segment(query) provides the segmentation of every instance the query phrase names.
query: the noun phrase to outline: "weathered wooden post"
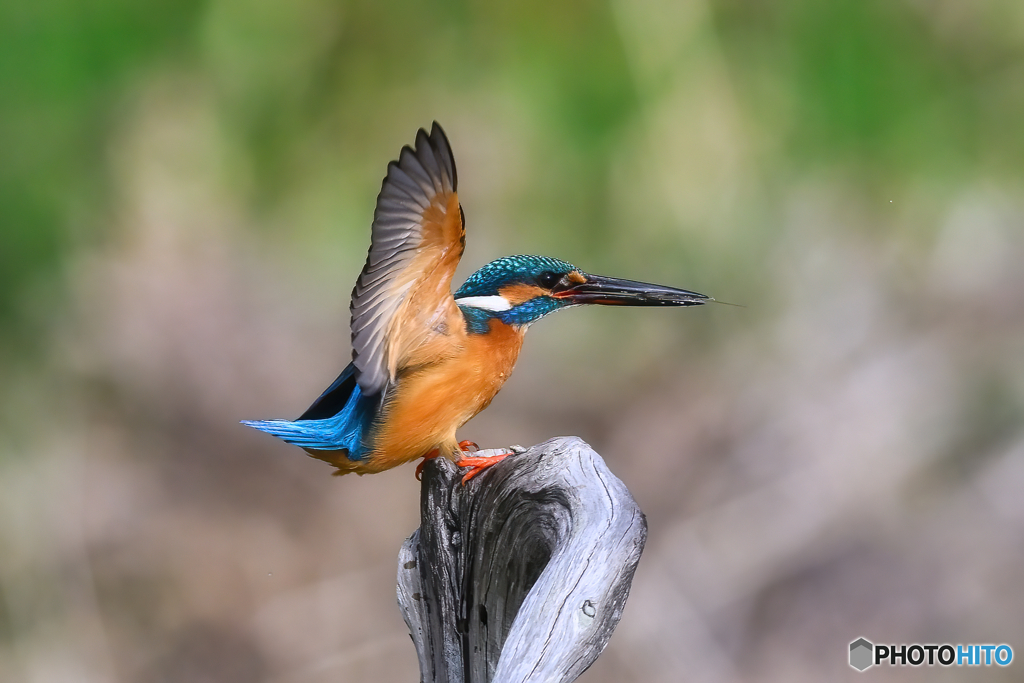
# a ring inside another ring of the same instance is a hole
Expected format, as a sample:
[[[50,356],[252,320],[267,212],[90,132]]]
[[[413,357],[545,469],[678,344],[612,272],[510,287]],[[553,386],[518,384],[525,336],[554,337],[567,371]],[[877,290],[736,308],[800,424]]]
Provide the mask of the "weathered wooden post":
[[[622,482],[610,472],[601,457],[579,438],[562,436],[501,461],[463,487],[460,472],[450,461],[438,458],[425,466],[421,496],[421,526],[404,544],[399,554],[398,599],[417,651],[423,683],[515,683],[529,681],[573,681],[594,662],[604,648],[620,618],[646,537],[646,520]]]

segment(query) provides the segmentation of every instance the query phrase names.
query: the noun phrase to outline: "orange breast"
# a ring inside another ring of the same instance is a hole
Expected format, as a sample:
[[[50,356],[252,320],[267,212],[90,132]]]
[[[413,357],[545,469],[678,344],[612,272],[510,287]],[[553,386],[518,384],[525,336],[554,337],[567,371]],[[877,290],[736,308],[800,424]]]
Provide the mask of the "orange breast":
[[[380,428],[374,439],[374,450],[359,469],[365,472],[377,472],[420,457],[437,447],[445,457],[455,458],[459,452],[455,435],[456,430],[489,405],[511,373],[521,348],[525,328],[516,328],[492,319],[489,334],[459,336],[457,346],[441,361],[400,373],[393,394],[385,408]]]

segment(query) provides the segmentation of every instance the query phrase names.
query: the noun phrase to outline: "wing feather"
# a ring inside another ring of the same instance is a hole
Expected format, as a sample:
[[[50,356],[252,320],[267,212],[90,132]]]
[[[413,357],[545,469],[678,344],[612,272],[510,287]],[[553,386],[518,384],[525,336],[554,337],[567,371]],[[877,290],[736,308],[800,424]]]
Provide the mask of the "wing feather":
[[[385,392],[403,359],[430,334],[438,316],[454,315],[458,310],[450,293],[451,278],[463,250],[464,228],[456,193],[457,177],[454,159],[445,133],[435,121],[429,134],[421,128],[416,135],[415,148],[404,146],[397,160],[390,163],[377,200],[367,261],[354,288],[351,302],[353,361],[356,380],[365,396]]]

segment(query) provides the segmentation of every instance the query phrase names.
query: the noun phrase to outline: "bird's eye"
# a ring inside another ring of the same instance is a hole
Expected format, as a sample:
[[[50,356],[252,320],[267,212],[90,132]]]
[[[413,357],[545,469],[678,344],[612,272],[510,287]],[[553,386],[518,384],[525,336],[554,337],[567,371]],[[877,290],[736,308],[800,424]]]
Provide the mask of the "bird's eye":
[[[563,276],[559,273],[548,271],[544,271],[537,276],[536,281],[539,286],[545,289],[552,289],[559,281]]]

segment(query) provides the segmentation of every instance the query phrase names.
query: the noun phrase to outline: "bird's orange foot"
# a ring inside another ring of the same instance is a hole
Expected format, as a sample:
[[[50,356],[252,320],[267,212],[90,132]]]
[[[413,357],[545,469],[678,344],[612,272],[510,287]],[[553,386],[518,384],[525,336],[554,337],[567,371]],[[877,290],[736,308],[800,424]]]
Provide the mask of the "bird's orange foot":
[[[464,456],[456,461],[456,465],[461,468],[469,467],[471,469],[463,475],[462,480],[463,485],[485,469],[496,464],[513,453],[512,451],[507,451],[497,455],[489,456]]]
[[[422,472],[424,467],[428,460],[431,460],[439,456],[439,449],[435,449],[424,455],[421,462],[417,466],[415,472],[415,477],[418,481],[422,481]]]
[[[418,481],[422,481],[422,472],[427,461],[435,458],[439,456],[439,449],[435,448],[426,454],[416,468],[415,472],[415,476]],[[474,442],[465,440],[458,443],[458,446],[462,452],[475,452],[479,450],[479,446]]]

